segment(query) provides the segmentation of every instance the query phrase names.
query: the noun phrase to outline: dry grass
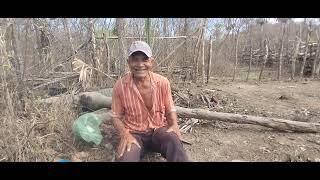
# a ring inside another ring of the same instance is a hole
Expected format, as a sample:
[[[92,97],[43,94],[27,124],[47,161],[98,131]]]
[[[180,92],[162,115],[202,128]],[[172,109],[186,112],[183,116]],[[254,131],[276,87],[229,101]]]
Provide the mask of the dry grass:
[[[43,161],[53,161],[56,157],[69,155],[75,151],[73,136],[71,130],[71,125],[72,121],[76,116],[70,105],[66,104],[55,105],[51,107],[47,107],[35,104],[33,99],[26,99],[26,107],[25,111],[21,112],[10,113],[10,108],[14,109],[14,105],[7,103],[0,115],[0,138],[0,142],[1,146],[0,151],[1,156],[0,159],[2,161],[36,162]]]

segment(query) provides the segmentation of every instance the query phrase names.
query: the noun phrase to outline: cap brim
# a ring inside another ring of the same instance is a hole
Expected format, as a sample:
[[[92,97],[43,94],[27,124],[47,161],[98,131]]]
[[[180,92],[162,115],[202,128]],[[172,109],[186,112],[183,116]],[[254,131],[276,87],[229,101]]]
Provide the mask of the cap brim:
[[[127,56],[130,56],[135,52],[139,51],[144,53],[144,54],[150,58],[152,55],[148,53],[143,50],[139,49],[137,49],[135,50],[128,54],[130,55]]]

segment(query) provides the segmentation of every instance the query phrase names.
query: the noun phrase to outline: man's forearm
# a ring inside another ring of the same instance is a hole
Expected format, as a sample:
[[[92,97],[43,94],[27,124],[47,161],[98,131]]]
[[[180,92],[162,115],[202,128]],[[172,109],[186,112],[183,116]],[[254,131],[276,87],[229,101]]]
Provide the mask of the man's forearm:
[[[166,115],[167,121],[169,126],[178,125],[177,120],[177,113],[173,111],[173,112],[168,113],[167,117]]]
[[[115,118],[114,116],[113,120],[113,124],[115,128],[119,133],[121,135],[125,134],[129,132],[129,130],[125,128],[124,124],[122,122],[119,118]]]

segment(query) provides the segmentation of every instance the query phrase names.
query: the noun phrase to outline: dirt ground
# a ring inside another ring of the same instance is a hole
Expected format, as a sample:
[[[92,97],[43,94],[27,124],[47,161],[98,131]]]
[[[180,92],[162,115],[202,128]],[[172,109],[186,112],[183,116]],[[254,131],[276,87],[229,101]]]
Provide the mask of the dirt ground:
[[[245,125],[235,124],[217,121],[213,122],[200,120],[198,124],[194,125],[192,132],[184,133],[183,137],[193,143],[191,145],[183,145],[192,161],[320,161],[320,134],[304,133],[289,133],[276,131],[272,129],[255,125]],[[283,82],[274,81],[258,83],[216,81],[206,86],[198,87],[192,86],[178,90],[187,96],[195,98],[189,107],[207,108],[212,111],[227,112],[280,118],[299,121],[320,123],[320,81]],[[195,94],[205,94],[215,97],[219,103],[219,107],[208,108]],[[185,102],[184,107],[189,106]],[[176,101],[179,104],[184,104],[181,102]]]

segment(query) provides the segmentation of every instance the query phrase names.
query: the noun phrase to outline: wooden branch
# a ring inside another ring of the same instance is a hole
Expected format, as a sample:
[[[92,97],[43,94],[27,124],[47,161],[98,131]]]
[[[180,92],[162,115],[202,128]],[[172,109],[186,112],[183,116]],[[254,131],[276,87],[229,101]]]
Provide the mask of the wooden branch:
[[[172,56],[176,51],[178,49],[185,43],[185,40],[182,42],[177,46],[176,47],[176,48],[171,51],[167,56],[166,58],[165,58],[157,64],[154,68],[158,67],[164,62]]]
[[[79,74],[74,74],[72,75],[60,78],[57,78],[51,81],[40,85],[33,88],[33,90],[39,89],[39,88],[47,86],[54,83],[59,82],[66,79],[74,78],[79,76]]]

